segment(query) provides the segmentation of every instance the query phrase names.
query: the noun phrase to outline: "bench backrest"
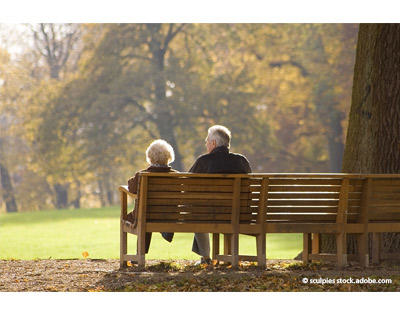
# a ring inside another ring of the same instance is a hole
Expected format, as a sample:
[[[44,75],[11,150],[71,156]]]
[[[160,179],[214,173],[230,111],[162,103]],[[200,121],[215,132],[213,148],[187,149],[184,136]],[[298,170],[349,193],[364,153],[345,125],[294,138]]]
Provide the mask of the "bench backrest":
[[[293,175],[282,178],[276,177],[269,178],[269,182],[266,220],[269,222],[331,222],[336,222],[339,209],[339,201],[343,199],[344,207],[348,222],[353,222],[357,220],[361,203],[362,185],[362,180],[358,179],[350,179],[338,177],[332,177],[326,176],[322,177],[300,176]]]
[[[259,223],[328,223],[343,222],[354,223],[359,222],[364,200],[368,199],[368,217],[370,221],[400,220],[400,176],[379,178],[379,175],[323,174],[285,174],[213,175],[181,173],[177,174],[141,173],[141,190],[146,190],[146,200],[139,203],[145,203],[146,221],[155,223],[160,222],[212,224],[217,223],[245,224],[252,225]],[[367,198],[367,184],[371,187]]]
[[[369,221],[374,222],[396,221],[400,221],[400,178],[372,178],[371,181],[371,196],[369,200],[368,211],[368,215]]]
[[[250,178],[236,176],[218,176],[198,177],[200,176],[189,177],[186,175],[153,175],[148,175],[147,187],[146,218],[148,222],[169,222],[192,223],[231,223],[236,221],[236,217],[239,216],[241,221],[245,221],[249,222],[257,215],[248,212],[250,204],[253,207],[256,203],[248,197],[258,198],[259,193],[249,193],[249,186]],[[236,204],[237,213],[233,212]]]

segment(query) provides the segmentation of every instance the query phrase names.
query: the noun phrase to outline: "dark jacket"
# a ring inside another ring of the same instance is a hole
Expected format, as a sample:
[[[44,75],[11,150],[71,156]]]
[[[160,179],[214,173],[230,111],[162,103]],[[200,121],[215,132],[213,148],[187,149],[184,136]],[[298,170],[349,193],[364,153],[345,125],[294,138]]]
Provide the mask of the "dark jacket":
[[[228,148],[224,146],[217,147],[208,154],[205,154],[199,157],[189,171],[193,173],[251,173],[252,171],[248,161],[243,155],[232,153],[230,153]]]
[[[189,171],[193,173],[251,173],[252,171],[248,161],[245,157],[239,154],[229,153],[229,149],[225,146],[218,146],[208,154],[203,155],[199,157]],[[195,237],[193,241],[192,251],[193,251],[201,256],[200,248]]]

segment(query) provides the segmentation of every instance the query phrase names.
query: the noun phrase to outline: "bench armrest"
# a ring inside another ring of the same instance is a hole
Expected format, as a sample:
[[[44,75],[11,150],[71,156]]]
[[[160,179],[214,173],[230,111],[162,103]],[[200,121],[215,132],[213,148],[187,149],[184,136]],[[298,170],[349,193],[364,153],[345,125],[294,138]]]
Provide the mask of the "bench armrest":
[[[124,192],[129,196],[133,198],[137,198],[137,194],[136,194],[129,192],[128,187],[127,185],[120,185],[119,187],[119,191],[122,192]]]

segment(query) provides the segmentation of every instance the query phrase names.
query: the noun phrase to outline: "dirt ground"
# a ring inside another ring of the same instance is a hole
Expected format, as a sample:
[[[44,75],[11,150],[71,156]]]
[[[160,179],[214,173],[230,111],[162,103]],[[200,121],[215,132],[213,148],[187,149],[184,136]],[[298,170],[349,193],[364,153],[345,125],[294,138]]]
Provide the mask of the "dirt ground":
[[[176,261],[148,261],[145,270],[141,271],[134,266],[119,270],[119,260],[98,260],[94,259],[74,260],[0,260],[0,291],[4,292],[39,291],[52,292],[61,291],[65,292],[110,291],[143,291],[195,292],[210,291],[215,292],[228,291],[232,292],[263,291],[400,291],[400,266],[396,264],[385,264],[364,269],[357,265],[350,265],[344,269],[338,269],[330,264],[313,263],[306,265],[296,260],[268,260],[266,270],[259,270],[253,263],[241,262],[239,268],[235,270],[228,265],[218,265],[214,262],[213,266],[196,266],[193,261],[180,260]],[[390,281],[382,281],[378,279],[384,279]],[[381,284],[377,282],[386,282]]]

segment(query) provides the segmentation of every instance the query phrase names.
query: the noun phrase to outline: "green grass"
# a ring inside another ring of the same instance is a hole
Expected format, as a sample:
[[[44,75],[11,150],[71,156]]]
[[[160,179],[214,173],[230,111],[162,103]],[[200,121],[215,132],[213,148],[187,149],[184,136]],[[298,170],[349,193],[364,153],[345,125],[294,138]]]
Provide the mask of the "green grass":
[[[68,210],[57,210],[11,214],[0,214],[0,259],[51,259],[83,258],[82,252],[87,251],[90,258],[119,258],[119,207],[108,207],[108,208]],[[154,232],[149,253],[145,258],[152,259],[198,259],[199,257],[191,251],[193,234],[181,233],[176,233],[172,243],[163,240],[159,233]],[[300,234],[267,234],[267,258],[272,258],[288,259],[293,258],[301,251],[302,241]],[[240,254],[255,255],[256,251],[254,237],[240,235]],[[136,242],[136,237],[128,233],[128,253],[135,254]]]

